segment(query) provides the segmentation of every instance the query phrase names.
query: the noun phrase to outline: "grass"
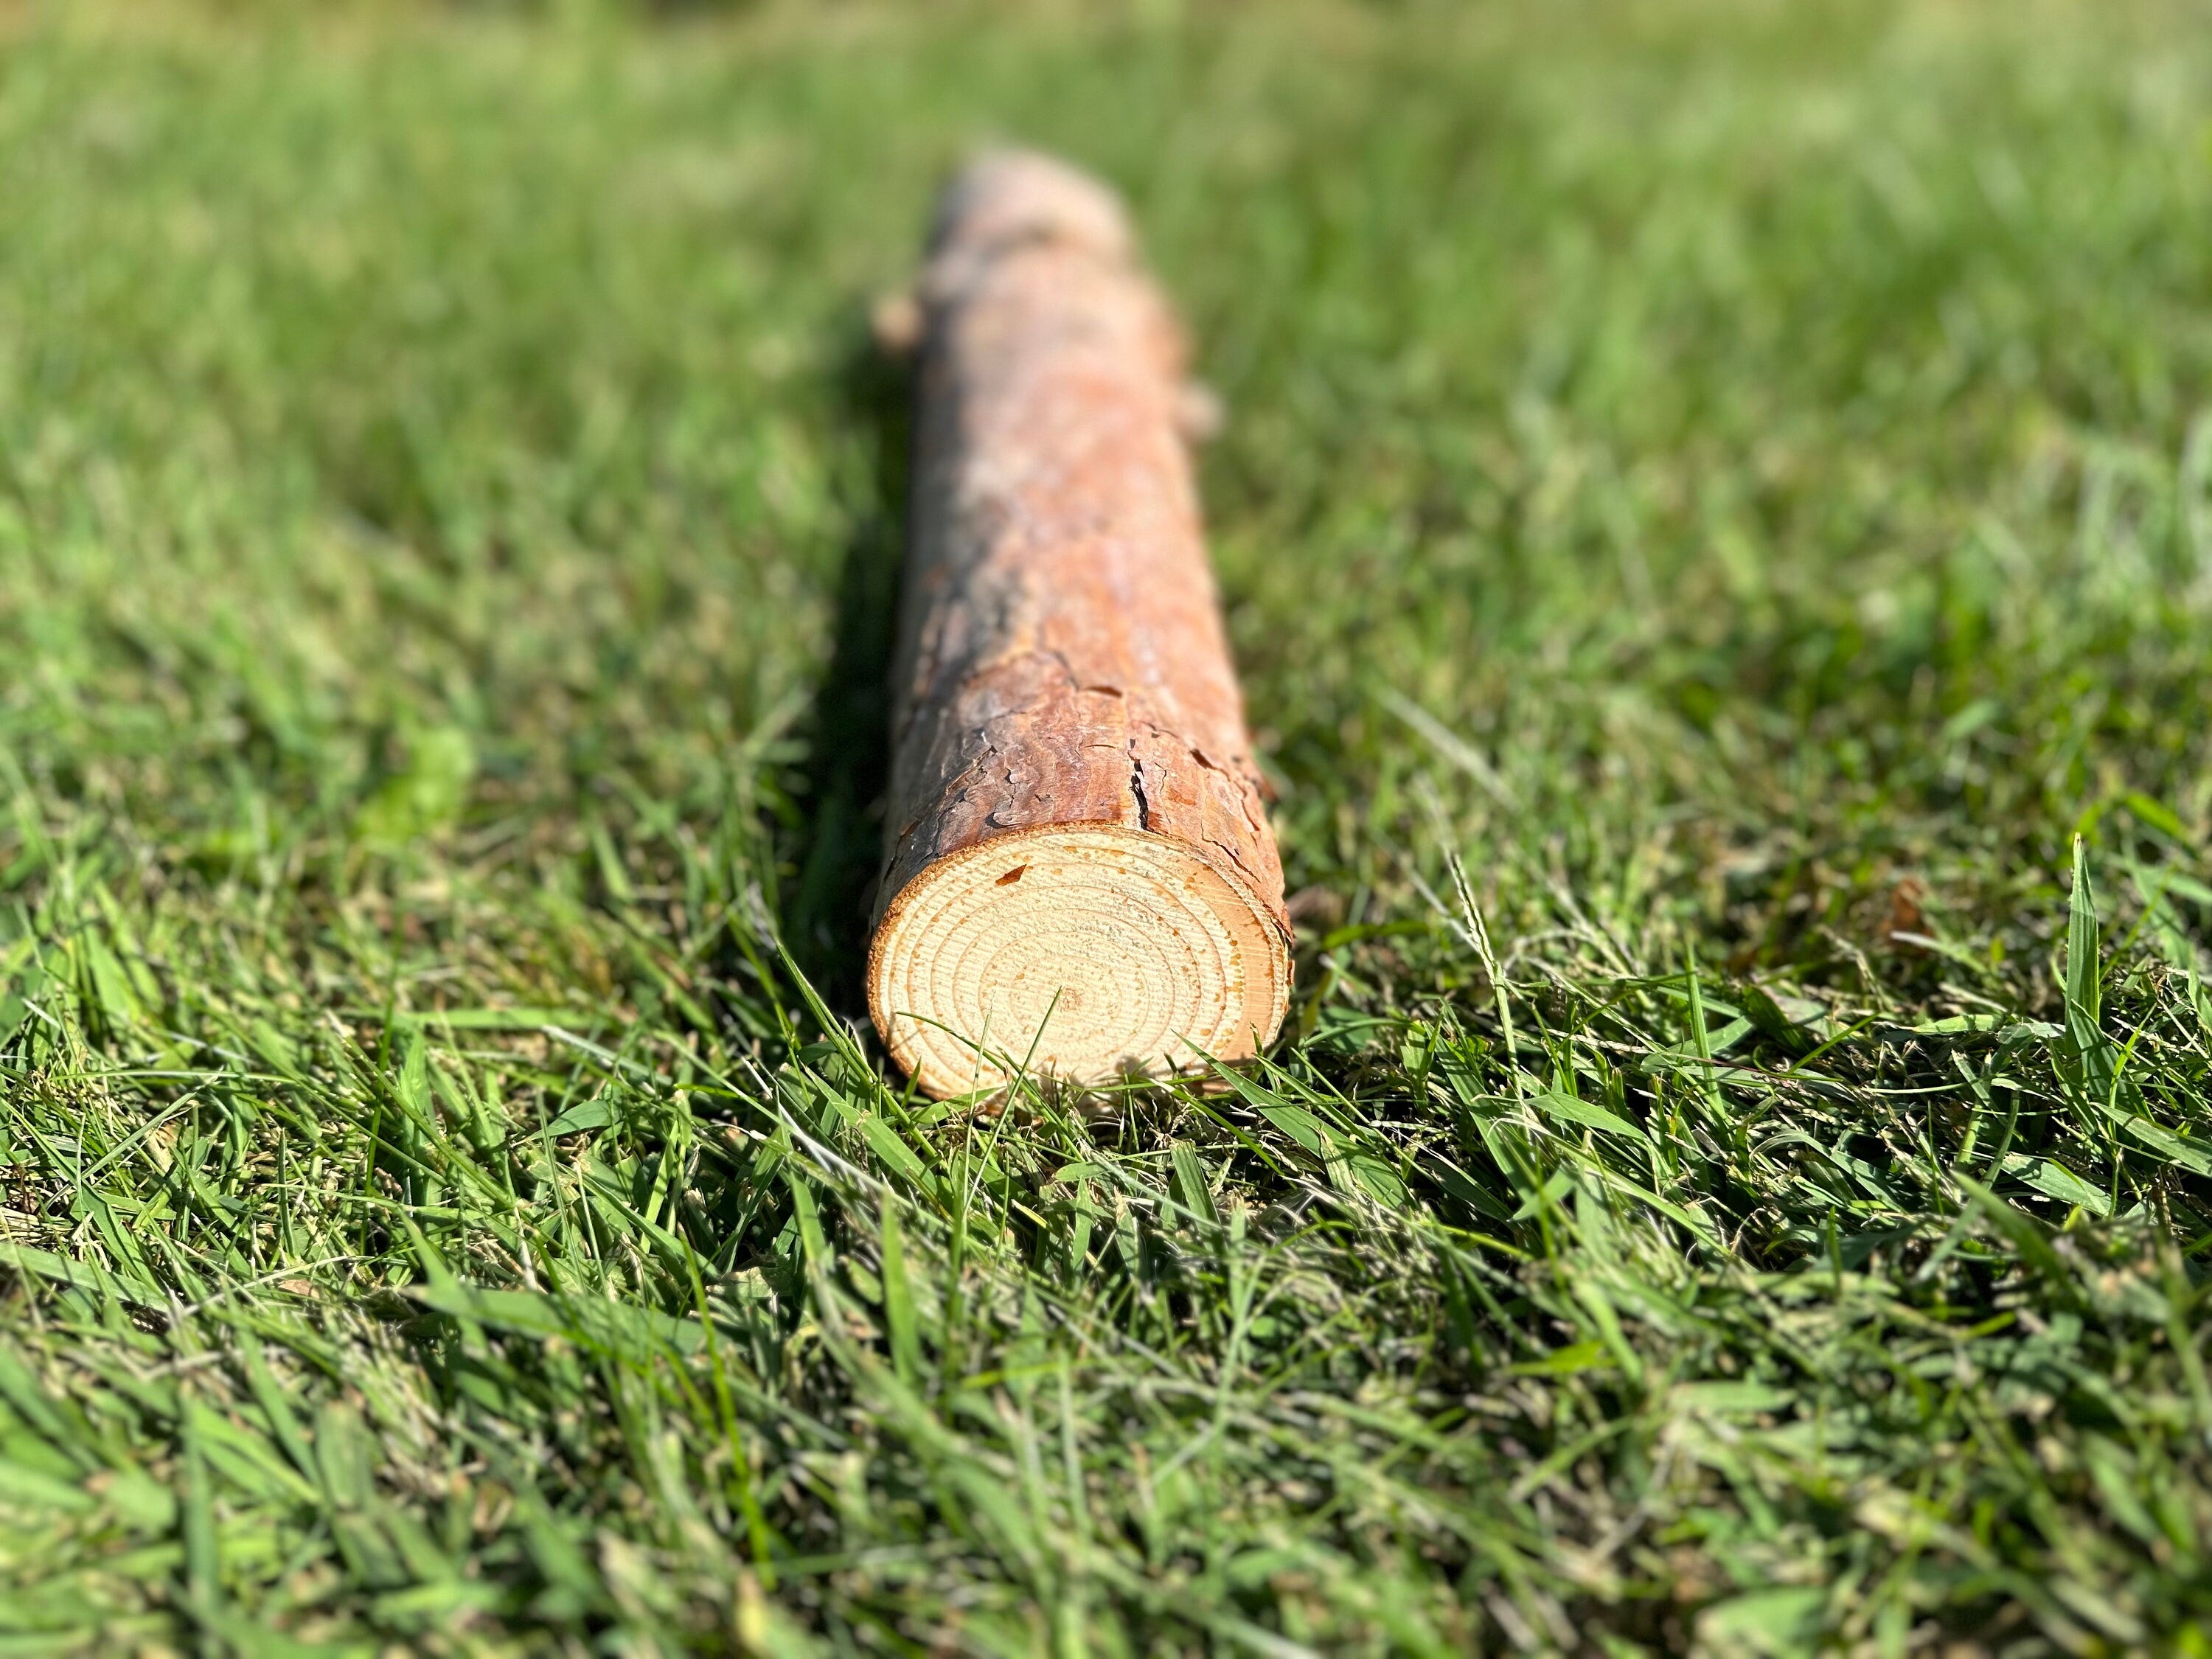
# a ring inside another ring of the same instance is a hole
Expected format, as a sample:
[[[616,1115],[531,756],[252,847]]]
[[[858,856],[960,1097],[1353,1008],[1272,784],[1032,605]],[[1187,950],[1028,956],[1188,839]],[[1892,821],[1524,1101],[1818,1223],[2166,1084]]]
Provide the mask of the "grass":
[[[2203,1654],[2212,1644],[2212,36],[2179,3],[1772,7],[1640,0],[1475,11],[1300,4],[1128,9],[18,8],[0,18],[0,1652],[1511,1653]],[[1303,927],[1293,1029],[1249,1074],[1067,1109],[932,1108],[887,1079],[859,994],[905,437],[903,387],[864,347],[866,300],[908,272],[932,185],[974,141],[1008,135],[1067,150],[1126,188],[1231,416],[1203,467],[1217,551]]]

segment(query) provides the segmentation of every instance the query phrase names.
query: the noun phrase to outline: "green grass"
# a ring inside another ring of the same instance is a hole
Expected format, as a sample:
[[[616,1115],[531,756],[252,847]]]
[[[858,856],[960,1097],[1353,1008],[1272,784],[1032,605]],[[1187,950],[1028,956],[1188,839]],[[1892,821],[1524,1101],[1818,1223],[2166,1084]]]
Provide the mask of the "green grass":
[[[2212,33],[2183,4],[1327,6],[1131,9],[16,9],[0,26],[0,1654],[392,1652],[2091,1654],[2212,1649]],[[1203,469],[1218,558],[1304,927],[1292,1030],[1250,1075],[1067,1110],[933,1109],[887,1082],[856,985],[883,775],[881,677],[900,528],[905,392],[865,348],[866,301],[909,271],[933,185],[971,143],[1009,136],[1065,149],[1124,186],[1231,415]]]

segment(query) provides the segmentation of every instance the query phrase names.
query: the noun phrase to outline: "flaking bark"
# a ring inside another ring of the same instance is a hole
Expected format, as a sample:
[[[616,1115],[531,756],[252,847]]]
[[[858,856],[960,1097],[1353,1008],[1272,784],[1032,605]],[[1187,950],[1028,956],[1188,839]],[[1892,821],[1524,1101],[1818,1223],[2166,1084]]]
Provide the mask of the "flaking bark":
[[[1205,550],[1182,419],[1188,404],[1182,339],[1161,295],[1139,268],[1127,223],[1112,195],[1085,176],[1041,157],[1009,155],[977,162],[945,192],[921,288],[920,421],[900,646],[895,668],[892,778],[878,915],[931,864],[1004,834],[1042,827],[1106,823],[1176,839],[1246,887],[1288,945],[1282,877]]]

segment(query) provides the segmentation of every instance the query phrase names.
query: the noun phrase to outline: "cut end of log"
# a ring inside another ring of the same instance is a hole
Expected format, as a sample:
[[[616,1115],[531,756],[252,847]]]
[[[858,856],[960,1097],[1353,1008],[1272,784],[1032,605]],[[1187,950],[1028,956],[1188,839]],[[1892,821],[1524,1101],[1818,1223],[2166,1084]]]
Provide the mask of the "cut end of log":
[[[998,836],[929,865],[893,898],[872,940],[868,973],[871,1010],[897,1062],[935,1097],[1000,1090],[1017,1071],[1084,1086],[1201,1071],[1210,1060],[1248,1060],[1277,1033],[1287,1007],[1292,964],[1283,927],[1239,876],[1173,837],[1103,823],[1040,827]]]

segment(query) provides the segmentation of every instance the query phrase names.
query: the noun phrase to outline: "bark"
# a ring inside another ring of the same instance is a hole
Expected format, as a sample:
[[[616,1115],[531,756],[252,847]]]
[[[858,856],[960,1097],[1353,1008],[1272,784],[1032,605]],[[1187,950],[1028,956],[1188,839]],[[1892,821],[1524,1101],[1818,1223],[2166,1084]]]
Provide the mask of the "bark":
[[[1130,1071],[1154,1075],[1247,1055],[1275,1034],[1288,991],[1290,933],[1279,866],[1200,532],[1194,480],[1178,420],[1187,408],[1181,337],[1163,298],[1142,271],[1121,208],[1103,186],[1045,158],[1012,155],[977,162],[945,192],[921,288],[920,420],[894,709],[884,906],[871,955],[871,1006],[895,1057],[934,1095],[1003,1084],[1011,1060],[1084,1084]]]

